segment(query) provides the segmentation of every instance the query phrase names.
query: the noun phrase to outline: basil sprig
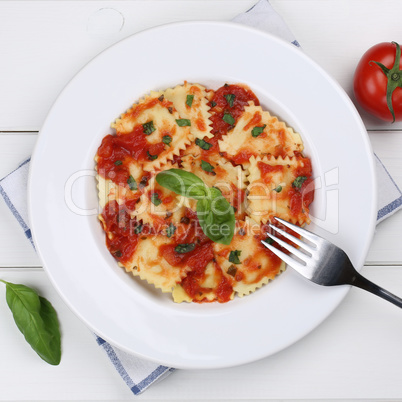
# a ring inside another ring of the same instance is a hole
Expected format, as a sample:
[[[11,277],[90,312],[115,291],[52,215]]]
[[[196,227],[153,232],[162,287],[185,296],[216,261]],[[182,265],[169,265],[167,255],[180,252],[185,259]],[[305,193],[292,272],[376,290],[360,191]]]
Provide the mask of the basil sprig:
[[[190,108],[191,107],[194,99],[194,95],[187,95],[186,100],[186,106],[187,104]]]
[[[61,338],[57,314],[50,302],[44,298],[38,295],[36,291],[24,285],[11,283],[0,279],[0,281],[6,284],[6,301],[13,315],[14,321],[26,340],[40,357],[49,364],[58,365],[61,359]]]
[[[158,184],[180,195],[195,199],[197,200],[196,211],[199,222],[204,234],[214,242],[229,245],[233,237],[235,228],[235,218],[234,209],[223,196],[220,190],[214,187],[210,188],[195,174],[179,169],[170,169],[156,174],[156,180]]]

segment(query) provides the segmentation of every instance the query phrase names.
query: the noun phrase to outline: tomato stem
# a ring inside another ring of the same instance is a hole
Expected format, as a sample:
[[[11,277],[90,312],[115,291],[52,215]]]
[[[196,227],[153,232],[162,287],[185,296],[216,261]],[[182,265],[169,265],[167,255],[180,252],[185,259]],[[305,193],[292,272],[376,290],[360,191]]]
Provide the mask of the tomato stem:
[[[402,80],[401,75],[400,64],[401,50],[399,44],[395,42],[391,42],[396,46],[396,51],[395,60],[394,64],[391,69],[389,69],[381,63],[374,61],[370,61],[369,64],[374,63],[379,66],[387,78],[387,89],[386,93],[387,105],[393,118],[393,122],[395,122],[395,115],[392,102],[392,95],[395,89],[398,87],[402,88]]]

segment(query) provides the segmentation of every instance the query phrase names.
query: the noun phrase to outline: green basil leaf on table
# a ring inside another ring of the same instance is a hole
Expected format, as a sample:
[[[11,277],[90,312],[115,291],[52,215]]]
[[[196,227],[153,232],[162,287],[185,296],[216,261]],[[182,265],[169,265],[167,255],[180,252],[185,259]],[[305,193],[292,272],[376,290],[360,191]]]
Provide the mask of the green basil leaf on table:
[[[58,365],[61,359],[61,338],[57,314],[50,302],[38,295],[36,291],[22,284],[15,284],[1,280],[0,281],[6,284],[6,301],[13,315],[14,321],[26,340],[40,357],[49,364]]]

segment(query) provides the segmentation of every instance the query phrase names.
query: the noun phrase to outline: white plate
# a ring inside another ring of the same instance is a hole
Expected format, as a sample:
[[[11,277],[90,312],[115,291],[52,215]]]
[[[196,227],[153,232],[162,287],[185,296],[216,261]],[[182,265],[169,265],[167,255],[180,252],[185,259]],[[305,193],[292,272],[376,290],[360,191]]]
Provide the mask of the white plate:
[[[247,297],[238,298],[226,304],[174,304],[169,295],[164,295],[124,272],[106,250],[102,231],[96,217],[97,200],[93,158],[103,136],[110,132],[109,125],[123,111],[149,91],[175,86],[185,80],[199,83],[215,89],[227,82],[248,84],[259,98],[263,106],[282,118],[303,135],[307,155],[313,159],[314,176],[321,180],[312,211],[315,222],[311,229],[333,241],[347,252],[358,269],[363,265],[374,231],[376,212],[375,174],[371,148],[365,129],[352,103],[337,83],[295,46],[256,30],[231,23],[203,22],[187,22],[162,26],[139,33],[120,42],[103,52],[81,70],[62,92],[50,112],[41,131],[31,164],[30,189],[30,217],[37,249],[52,282],[71,309],[97,334],[122,349],[169,366],[185,368],[218,368],[250,362],[272,354],[302,338],[326,318],[335,308],[346,294],[348,287],[324,288],[308,282],[289,269],[273,282]]]

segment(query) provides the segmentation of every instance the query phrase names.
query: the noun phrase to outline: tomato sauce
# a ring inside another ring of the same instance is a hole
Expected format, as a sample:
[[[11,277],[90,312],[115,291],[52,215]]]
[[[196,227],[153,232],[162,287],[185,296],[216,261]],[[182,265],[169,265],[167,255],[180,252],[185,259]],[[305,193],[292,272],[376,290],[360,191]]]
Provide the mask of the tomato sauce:
[[[108,234],[106,237],[106,244],[110,253],[119,261],[124,264],[130,260],[136,249],[138,241],[138,235],[134,232],[133,227],[137,222],[130,217],[125,205],[120,205],[115,201],[110,201],[105,206],[102,212],[102,214],[104,229]]]
[[[261,177],[263,178],[266,176],[271,173],[282,172],[284,167],[281,165],[276,165],[272,166],[266,163],[262,162],[257,162],[257,166],[261,173]]]
[[[120,133],[119,131],[114,135],[108,135],[104,137],[97,153],[98,157],[97,166],[98,173],[103,177],[111,180],[119,185],[127,187],[127,181],[130,177],[129,168],[129,164],[132,160],[139,161],[147,161],[152,160],[165,150],[165,144],[162,142],[152,144],[147,141],[147,135],[144,131],[144,126],[140,123],[129,133]],[[127,114],[134,119],[146,110],[153,107],[158,103],[165,107],[172,104],[165,100],[152,99],[151,101],[142,103]],[[165,134],[170,136],[170,133]]]

